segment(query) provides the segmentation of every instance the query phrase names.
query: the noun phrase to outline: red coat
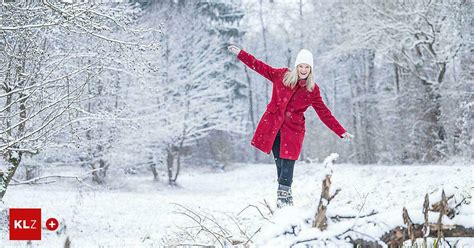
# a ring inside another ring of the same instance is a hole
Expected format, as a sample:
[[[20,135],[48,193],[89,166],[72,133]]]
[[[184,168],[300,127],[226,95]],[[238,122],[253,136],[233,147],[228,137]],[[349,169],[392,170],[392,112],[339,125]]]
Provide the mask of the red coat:
[[[273,83],[271,100],[265,112],[259,122],[254,135],[252,139],[251,144],[260,150],[268,154],[270,153],[278,131],[280,129],[280,157],[285,159],[298,160],[302,148],[305,131],[305,120],[304,113],[310,105],[314,108],[317,114],[324,124],[340,137],[346,132],[329,110],[324,103],[320,95],[319,87],[316,85],[312,92],[307,91],[306,87],[302,87],[298,85],[292,89],[283,85],[283,80],[284,74],[290,69],[286,68],[274,68],[257,59],[252,55],[243,50],[236,56],[245,64],[269,80]]]

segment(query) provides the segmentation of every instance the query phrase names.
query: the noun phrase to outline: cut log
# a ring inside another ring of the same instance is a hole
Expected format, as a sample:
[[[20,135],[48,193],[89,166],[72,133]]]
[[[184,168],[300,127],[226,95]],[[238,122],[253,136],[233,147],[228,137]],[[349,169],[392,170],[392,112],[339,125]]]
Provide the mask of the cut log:
[[[429,232],[428,230],[429,226],[428,218],[429,208],[429,195],[427,194],[426,193],[423,207],[424,222],[422,232],[423,230],[423,247],[427,247],[427,241],[426,237],[428,236]]]
[[[446,196],[444,190],[442,190],[442,196],[438,220],[437,225],[438,232],[437,235],[437,239],[439,240],[443,238],[443,233],[442,222],[443,214],[444,216],[447,212],[448,211],[447,208],[448,205]]]
[[[398,226],[383,235],[380,239],[383,242],[391,248],[397,248],[403,246],[403,242],[409,238],[408,229],[404,227]],[[460,238],[465,237],[474,237],[474,228],[467,228],[463,226],[457,225],[443,225],[443,231],[444,237]],[[362,239],[358,239],[354,240],[349,236],[344,238],[354,245],[354,247],[384,247],[376,242]],[[423,238],[423,225],[413,224],[413,233],[416,238]],[[430,224],[430,233],[427,235],[430,237],[437,237],[437,224]]]
[[[408,239],[409,235],[408,233],[408,229],[404,227],[399,226],[386,233],[380,239],[390,247],[397,247],[402,246],[403,242]],[[442,232],[444,237],[474,237],[474,228],[467,228],[463,226],[457,225],[441,225]],[[417,224],[413,224],[413,233],[415,238],[423,238],[423,225]],[[437,224],[429,224],[429,234],[426,236],[433,237],[437,237],[439,225]]]
[[[322,190],[318,207],[317,211],[314,218],[313,227],[315,227],[321,230],[326,230],[327,226],[327,219],[326,215],[327,207],[331,198],[329,194],[331,183],[331,177],[330,175],[326,175],[326,177],[323,181],[322,186]]]
[[[413,246],[414,243],[416,238],[415,239],[414,229],[414,225],[408,214],[408,212],[406,208],[404,206],[402,215],[403,217],[404,223],[407,227],[408,235],[409,236]]]
[[[327,229],[327,219],[326,215],[327,207],[330,202],[340,191],[340,189],[337,189],[333,196],[330,195],[331,177],[333,172],[332,167],[339,155],[334,153],[333,153],[325,159],[323,163],[324,167],[330,171],[326,175],[322,183],[322,190],[317,210],[315,214],[312,227],[316,227],[322,231]]]

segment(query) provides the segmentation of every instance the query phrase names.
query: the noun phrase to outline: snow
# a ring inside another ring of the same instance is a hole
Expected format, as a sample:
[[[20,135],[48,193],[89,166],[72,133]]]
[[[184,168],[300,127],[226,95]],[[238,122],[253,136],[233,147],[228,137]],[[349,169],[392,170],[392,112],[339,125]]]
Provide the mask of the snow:
[[[321,190],[323,164],[296,162],[293,187],[294,206],[277,210],[272,217],[261,203],[265,199],[274,210],[277,185],[274,164],[232,164],[225,173],[196,168],[184,168],[177,187],[168,187],[165,182],[153,182],[151,174],[127,176],[112,170],[108,176],[108,188],[92,189],[69,179],[50,184],[10,186],[4,198],[4,207],[17,208],[42,208],[42,222],[51,217],[57,218],[62,226],[68,227],[60,235],[43,229],[42,241],[32,241],[33,247],[48,245],[52,247],[61,246],[68,235],[74,247],[96,246],[127,246],[170,245],[190,242],[183,233],[183,228],[195,225],[189,218],[179,213],[183,211],[180,205],[198,213],[205,213],[213,218],[224,228],[232,231],[234,239],[247,240],[239,232],[233,220],[237,220],[248,234],[256,234],[252,239],[251,247],[287,247],[295,242],[317,237],[321,240],[310,244],[325,246],[351,246],[344,241],[332,238],[351,227],[366,235],[377,238],[386,231],[402,223],[402,208],[406,207],[413,222],[422,222],[422,207],[425,194],[430,193],[430,204],[440,199],[442,188],[448,195],[453,194],[458,201],[464,193],[472,193],[472,167],[459,165],[422,165],[364,166],[349,164],[334,164],[331,189],[340,188],[341,192],[330,202],[327,212],[329,216],[363,215],[375,211],[379,213],[369,217],[337,222],[329,220],[328,229],[323,232],[311,227]],[[471,204],[463,208],[454,220],[444,219],[447,223],[452,222],[474,228],[474,211]],[[1,232],[2,247],[11,247],[25,245],[26,241],[8,241],[8,231],[2,227]],[[44,174],[81,174],[80,169],[62,167],[56,172],[46,168]],[[213,240],[203,234],[194,242],[201,244],[213,244]],[[264,219],[256,208],[246,208],[250,204],[257,206],[268,220]],[[474,245],[474,240],[462,239],[461,244]],[[367,224],[368,220],[380,223],[379,225]],[[294,247],[305,247],[303,242]],[[429,219],[437,217],[433,212]],[[295,234],[282,235],[286,232]]]

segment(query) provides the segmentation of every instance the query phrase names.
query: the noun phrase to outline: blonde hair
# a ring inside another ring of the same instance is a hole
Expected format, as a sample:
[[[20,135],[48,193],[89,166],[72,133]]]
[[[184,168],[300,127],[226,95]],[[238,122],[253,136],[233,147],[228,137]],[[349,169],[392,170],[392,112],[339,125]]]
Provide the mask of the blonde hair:
[[[298,73],[297,69],[293,70],[291,70],[289,69],[285,74],[284,76],[283,83],[286,86],[291,88],[292,89],[296,86],[298,79]],[[306,89],[311,92],[314,88],[315,87],[315,83],[313,75],[313,71],[311,67],[309,68],[311,68],[307,78],[306,81]]]

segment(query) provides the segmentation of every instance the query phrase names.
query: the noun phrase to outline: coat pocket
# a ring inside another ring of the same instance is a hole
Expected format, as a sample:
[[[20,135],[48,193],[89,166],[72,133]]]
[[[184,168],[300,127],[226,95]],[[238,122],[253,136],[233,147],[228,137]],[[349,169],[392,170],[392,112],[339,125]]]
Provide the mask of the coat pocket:
[[[267,110],[265,110],[272,113],[276,113],[278,110],[278,106],[276,104],[270,103],[267,105]]]

